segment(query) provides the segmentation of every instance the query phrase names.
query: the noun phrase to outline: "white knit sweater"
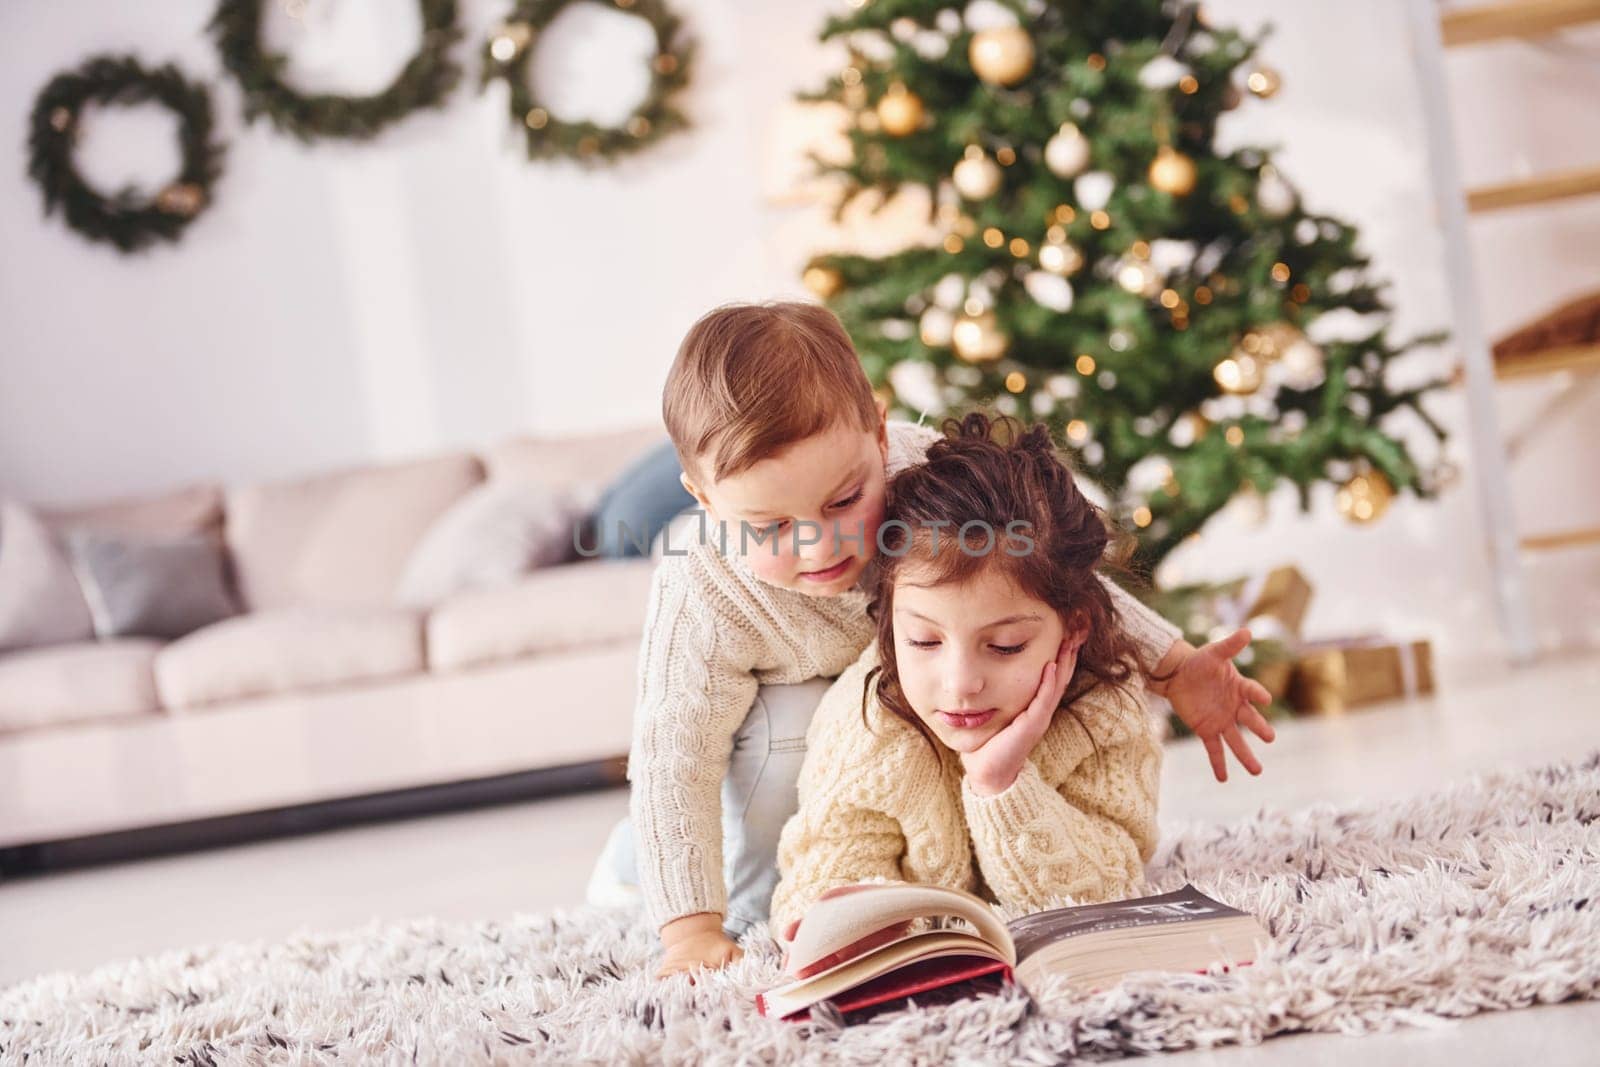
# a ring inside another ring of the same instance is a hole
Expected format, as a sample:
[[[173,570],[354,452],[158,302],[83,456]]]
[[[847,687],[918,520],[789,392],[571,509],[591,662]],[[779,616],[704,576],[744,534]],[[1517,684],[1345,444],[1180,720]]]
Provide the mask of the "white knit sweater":
[[[971,790],[959,755],[892,714],[863,689],[870,672],[880,664],[875,641],[824,695],[808,733],[808,750],[799,781],[799,809],[783,830],[778,859],[782,877],[771,901],[772,931],[783,932],[827,891],[838,886],[875,881],[908,881],[976,892],[1015,912],[1039,911],[1062,898],[1085,904],[1136,895],[1157,839],[1156,813],[1161,751],[1148,719],[1142,684],[1135,676],[1122,689],[1100,684],[1074,700],[1071,713],[1057,713],[1012,784],[1000,794],[981,796]]]
[[[813,597],[757,579],[737,553],[721,554],[714,534],[664,556],[654,573],[638,669],[638,694],[629,770],[632,816],[641,885],[649,917],[656,926],[695,913],[726,913],[719,794],[735,735],[762,684],[792,684],[818,677],[835,678],[858,659],[874,637],[874,624],[866,613],[870,593],[859,586],[835,597]],[[1148,673],[1182,632],[1107,580],[1120,623],[1136,643]],[[924,460],[928,446],[942,435],[934,428],[893,420],[888,425],[887,476]]]

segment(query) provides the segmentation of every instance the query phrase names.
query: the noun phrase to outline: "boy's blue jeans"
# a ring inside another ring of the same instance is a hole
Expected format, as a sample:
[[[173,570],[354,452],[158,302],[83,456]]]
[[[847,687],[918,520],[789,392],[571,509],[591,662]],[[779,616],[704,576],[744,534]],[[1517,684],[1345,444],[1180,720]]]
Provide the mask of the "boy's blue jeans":
[[[721,792],[724,872],[729,902],[723,928],[735,941],[753,925],[768,918],[771,897],[778,880],[776,857],[781,829],[797,809],[797,780],[805,752],[805,735],[812,718],[832,679],[819,678],[793,684],[761,686],[748,714],[736,734]],[[618,878],[627,885],[639,884],[632,827],[626,817],[613,831],[606,847]]]

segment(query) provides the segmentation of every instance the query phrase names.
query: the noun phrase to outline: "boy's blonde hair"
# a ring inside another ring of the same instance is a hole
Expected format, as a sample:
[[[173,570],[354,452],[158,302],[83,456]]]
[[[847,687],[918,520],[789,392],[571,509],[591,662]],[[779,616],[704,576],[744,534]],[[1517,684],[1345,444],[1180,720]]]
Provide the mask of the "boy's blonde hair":
[[[781,301],[758,304],[729,304],[701,316],[684,337],[667,377],[662,402],[663,419],[685,471],[698,482],[704,474],[714,481],[737,474],[799,442],[844,421],[874,434],[879,419],[873,392],[846,331],[830,310],[811,303]]]

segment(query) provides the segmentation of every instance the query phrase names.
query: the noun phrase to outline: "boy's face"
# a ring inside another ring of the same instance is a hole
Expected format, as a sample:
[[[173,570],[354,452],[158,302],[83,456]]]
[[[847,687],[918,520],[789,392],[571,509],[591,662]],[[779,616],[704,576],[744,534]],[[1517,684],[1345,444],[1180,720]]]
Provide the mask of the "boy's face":
[[[925,585],[915,566],[906,566],[897,577],[894,588],[893,625],[896,660],[902,692],[916,714],[948,748],[970,754],[1012,722],[1034,700],[1045,666],[1056,657],[1066,632],[1058,611],[1022,590],[997,566],[983,567],[967,582]]]
[[[867,433],[843,421],[828,430],[805,439],[739,473],[699,487],[685,474],[683,484],[706,510],[711,521],[725,523],[728,553],[741,554],[753,574],[771,584],[812,596],[833,596],[852,588],[875,553],[877,533],[884,512],[887,441],[883,407],[880,402],[878,433]],[[707,535],[720,543],[719,532]]]

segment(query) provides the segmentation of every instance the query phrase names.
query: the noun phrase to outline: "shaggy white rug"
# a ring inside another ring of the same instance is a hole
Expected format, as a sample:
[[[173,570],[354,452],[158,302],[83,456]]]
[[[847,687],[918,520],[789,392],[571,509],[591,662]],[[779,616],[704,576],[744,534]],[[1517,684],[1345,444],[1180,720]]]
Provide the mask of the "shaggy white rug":
[[[799,1025],[760,1018],[751,998],[780,977],[776,949],[762,930],[752,932],[741,964],[695,983],[650,978],[653,938],[625,914],[587,909],[483,923],[377,923],[342,933],[300,935],[280,944],[225,945],[104,966],[88,974],[44,976],[0,992],[0,1062],[7,1063],[628,1063],[723,1063],[797,1060],[868,1065],[953,1061],[1039,1064],[1261,1039],[1290,1031],[1360,1033],[1595,995],[1600,981],[1600,767],[1600,752],[1578,762],[1485,777],[1445,792],[1381,807],[1267,813],[1223,827],[1192,827],[1175,834],[1153,872],[1152,889],[1167,890],[1186,881],[1263,919],[1275,944],[1255,965],[1226,975],[1134,976],[1111,991],[1031,1002],[1020,991],[891,1013],[849,1028],[825,1017]]]

